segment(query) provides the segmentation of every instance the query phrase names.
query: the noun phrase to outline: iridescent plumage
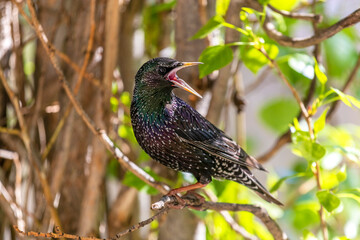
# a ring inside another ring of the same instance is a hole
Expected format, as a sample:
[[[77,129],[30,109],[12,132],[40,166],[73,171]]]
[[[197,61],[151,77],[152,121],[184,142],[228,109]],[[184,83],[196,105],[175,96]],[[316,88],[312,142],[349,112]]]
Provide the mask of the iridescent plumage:
[[[194,175],[200,184],[205,185],[211,182],[212,177],[226,179],[238,182],[250,188],[267,201],[281,205],[250,172],[249,167],[265,170],[254,158],[249,155],[223,132],[207,120],[194,109],[172,92],[175,87],[179,86],[189,91],[197,93],[187,85],[183,87],[183,80],[177,77],[176,72],[185,64],[169,58],[155,58],[145,63],[139,70],[135,78],[134,96],[131,105],[131,116],[134,133],[141,147],[155,160],[168,167],[178,171],[188,172]]]

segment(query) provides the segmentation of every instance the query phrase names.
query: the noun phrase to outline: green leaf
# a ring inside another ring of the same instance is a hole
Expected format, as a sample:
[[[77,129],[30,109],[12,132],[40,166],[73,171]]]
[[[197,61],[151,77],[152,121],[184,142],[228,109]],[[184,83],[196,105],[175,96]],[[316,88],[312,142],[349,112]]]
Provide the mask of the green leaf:
[[[269,0],[258,0],[258,1],[261,5],[265,5],[269,3],[271,1]]]
[[[301,130],[301,128],[299,122],[297,118],[294,118],[293,121],[294,126],[295,130],[299,130],[297,131]]]
[[[326,151],[324,147],[318,143],[314,142],[313,142],[309,139],[307,140],[303,140],[293,144],[292,147],[292,152],[297,155],[302,157],[309,161],[316,161],[320,159],[325,155]]]
[[[230,3],[230,0],[216,0],[216,14],[221,16],[225,16],[226,13]]]
[[[336,175],[337,178],[339,182],[342,182],[346,180],[347,178],[346,165],[344,164],[340,169]]]
[[[299,0],[285,0],[287,1],[281,0],[270,0],[269,3],[270,4],[274,7],[280,10],[283,10],[290,11],[298,4]]]
[[[124,105],[128,107],[130,107],[131,101],[130,93],[125,91],[125,92],[122,93],[120,97],[120,102]]]
[[[254,9],[245,7],[240,8],[245,12],[247,12],[248,14],[252,14],[256,11]]]
[[[128,132],[128,128],[124,125],[120,125],[118,128],[118,135],[122,138],[126,139],[129,135]]]
[[[294,178],[306,176],[307,174],[303,172],[299,173],[297,173],[292,175],[283,177],[278,180],[271,188],[269,191],[271,192],[271,193],[275,191],[281,186],[283,182],[289,179]]]
[[[115,113],[118,111],[118,107],[119,103],[118,99],[116,97],[112,97],[111,96],[110,101],[111,110]]]
[[[294,99],[288,99],[281,98],[279,99],[275,99],[268,102],[261,108],[260,113],[261,119],[266,126],[278,133],[282,133],[288,130],[289,124],[298,113],[299,109],[298,105]]]
[[[327,81],[327,77],[324,72],[320,70],[319,66],[315,58],[314,57],[315,67],[315,73],[318,79],[322,85],[325,85]]]
[[[337,79],[344,79],[349,73],[349,71],[353,65],[354,66],[358,58],[358,54],[356,48],[357,40],[352,40],[343,30],[337,34],[323,42],[325,58],[327,72],[329,77],[330,76]]]
[[[339,169],[338,168],[330,171],[322,171],[321,174],[320,179],[322,188],[325,189],[331,189],[338,186],[341,182],[345,181],[347,177],[346,168],[347,167],[343,167]]]
[[[354,97],[350,95],[347,95],[348,100],[350,100],[350,101],[353,105],[359,109],[360,109],[360,101]]]
[[[290,67],[291,68],[298,73],[309,79],[312,79],[314,76],[314,70],[313,63],[313,59],[307,55],[306,54],[296,53],[289,56],[288,63]]]
[[[347,105],[347,106],[352,107],[351,103],[346,94],[345,94],[339,90],[335,88],[331,88],[339,97],[342,102]]]
[[[230,47],[229,47],[225,45],[220,45],[216,46],[212,46],[205,49],[201,54],[199,58],[199,61],[205,63],[199,66],[200,79],[201,78],[209,74],[215,70],[217,70],[225,66],[231,62],[233,58],[233,53]]]
[[[27,76],[32,75],[35,71],[35,63],[32,61],[28,61],[24,62],[24,72]]]
[[[294,126],[298,125],[297,128],[299,130],[293,131],[291,137],[293,145],[294,144],[298,144],[300,142],[307,141],[311,141],[310,137],[309,132],[301,130],[300,126],[298,124],[300,123],[298,123]],[[295,124],[295,121],[294,122]]]
[[[326,116],[329,109],[330,108],[326,108],[318,119],[315,121],[314,126],[314,133],[316,134],[320,132],[325,126],[326,122]]]
[[[222,23],[225,22],[225,21],[222,16],[218,15],[216,15],[210,19],[197,33],[190,38],[190,40],[200,39],[205,37],[210,33],[221,26],[222,26]]]
[[[321,190],[323,191],[318,191],[316,195],[319,200],[319,201],[324,208],[329,212],[331,212],[337,208],[340,204],[340,199],[334,194],[328,190]]]
[[[349,198],[354,200],[358,202],[359,205],[360,203],[360,189],[358,188],[356,189],[351,189],[344,191],[341,192],[336,194],[338,196],[336,197],[343,198]]]
[[[313,58],[308,55],[299,53],[291,54],[282,56],[277,58],[276,62],[277,62],[283,74],[289,79],[290,83],[300,91],[304,91],[308,89],[310,82],[314,76],[314,65]],[[283,47],[282,50],[283,52]]]
[[[317,239],[314,234],[310,231],[306,229],[303,231],[303,240],[317,240]]]
[[[240,56],[244,63],[246,67],[250,69],[252,72],[256,74],[262,67],[269,63],[269,60],[259,51],[253,47],[249,46],[242,46],[240,49]],[[270,58],[275,59],[278,54],[279,50],[277,46],[273,44],[266,43],[265,42],[264,47]]]
[[[305,201],[307,202],[302,202],[298,204],[293,207],[293,215],[294,213],[293,222],[293,226],[300,230],[302,230],[307,227],[316,225],[319,223],[318,210],[320,206],[319,205],[318,201]]]

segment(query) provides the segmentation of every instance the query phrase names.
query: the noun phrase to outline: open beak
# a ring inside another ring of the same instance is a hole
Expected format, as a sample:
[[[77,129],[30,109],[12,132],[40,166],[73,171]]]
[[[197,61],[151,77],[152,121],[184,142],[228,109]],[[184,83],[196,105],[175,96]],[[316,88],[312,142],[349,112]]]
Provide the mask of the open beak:
[[[174,84],[172,85],[183,89],[199,97],[200,98],[202,98],[203,97],[192,88],[182,79],[178,77],[176,73],[181,69],[186,67],[198,65],[203,63],[200,62],[183,62],[183,64],[181,66],[177,67],[170,71],[167,75],[167,79]]]

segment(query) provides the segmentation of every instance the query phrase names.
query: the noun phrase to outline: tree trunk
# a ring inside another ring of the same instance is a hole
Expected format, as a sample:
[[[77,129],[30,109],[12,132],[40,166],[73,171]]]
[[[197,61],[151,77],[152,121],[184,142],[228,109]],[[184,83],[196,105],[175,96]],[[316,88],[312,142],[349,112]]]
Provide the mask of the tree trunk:
[[[73,112],[69,116],[58,138],[50,158],[51,164],[51,187],[53,195],[60,193],[59,213],[64,231],[71,233],[80,232],[82,236],[88,234],[94,230],[95,223],[99,221],[98,210],[102,193],[102,187],[107,159],[105,148],[96,140],[96,136],[92,135],[79,116]],[[90,6],[89,1],[40,1],[38,6],[40,22],[49,38],[55,40],[55,47],[65,53],[72,61],[81,66],[84,60],[89,39],[90,25]],[[109,122],[109,88],[103,91],[84,79],[78,97],[80,103],[91,119],[95,119],[97,127],[106,128]],[[50,119],[57,122],[63,115],[68,105],[68,97],[60,91],[56,74],[41,46],[39,45],[37,56],[37,74],[45,79],[44,88],[44,107],[58,100],[61,109],[58,119]],[[95,9],[97,36],[103,36],[103,25],[105,2],[98,2]],[[63,67],[65,78],[74,87],[79,75],[68,67]],[[101,77],[102,67],[101,62],[92,62],[91,72],[97,77]],[[103,46],[103,37],[95,38],[94,50],[98,46]],[[48,127],[56,125],[52,122],[47,122]],[[104,89],[111,84],[103,83]]]

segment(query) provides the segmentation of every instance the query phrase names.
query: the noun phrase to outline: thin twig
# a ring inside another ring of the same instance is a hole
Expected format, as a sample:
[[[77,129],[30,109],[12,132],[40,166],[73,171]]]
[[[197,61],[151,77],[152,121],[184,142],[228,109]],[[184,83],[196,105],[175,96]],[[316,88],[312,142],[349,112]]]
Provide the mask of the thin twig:
[[[273,146],[266,152],[262,155],[255,158],[261,163],[265,163],[266,162],[282,148],[286,144],[291,142],[291,135],[289,129],[287,132],[278,137]]]
[[[155,215],[148,219],[144,221],[138,223],[123,231],[117,234],[116,234],[114,238],[111,238],[111,240],[114,240],[119,239],[123,236],[136,230],[149,224],[169,211],[169,209],[167,208],[163,208],[155,214]]]
[[[280,77],[283,81],[288,87],[291,91],[297,102],[300,108],[302,115],[303,115],[308,126],[310,137],[312,140],[314,137],[314,135],[311,123],[311,118],[308,113],[307,109],[305,108],[304,104],[301,99],[295,88],[293,87],[286,77],[282,72],[280,68],[274,59],[271,58],[267,53],[264,48],[259,48],[261,49],[257,49],[271,62],[271,65],[277,72]]]
[[[342,92],[346,92],[350,86],[354,81],[356,78],[356,74],[358,71],[360,67],[360,55],[359,53],[357,61],[351,72],[344,85],[342,89],[341,90]],[[335,101],[331,106],[326,116],[327,120],[331,120],[330,119],[339,105],[340,101]]]
[[[39,237],[46,238],[53,238],[58,239],[62,238],[71,239],[92,240],[105,240],[100,238],[92,237],[86,237],[81,236],[62,232],[60,228],[56,226],[55,228],[55,232],[51,232],[47,233],[30,231],[28,232],[21,231],[18,226],[15,225],[13,226],[15,230],[19,234],[23,236]],[[119,239],[123,236],[128,234],[141,228],[149,224],[163,215],[167,213],[169,209],[168,208],[164,208],[151,217],[134,225],[127,229],[117,234],[112,238],[108,238],[108,240],[115,240]]]
[[[280,10],[276,8],[269,4],[267,6],[273,11],[284,16],[288,18],[298,19],[310,21],[316,23],[320,23],[322,20],[322,16],[318,14],[306,13],[289,12],[284,10]]]
[[[281,45],[290,47],[299,48],[303,48],[318,44],[327,39],[331,37],[345,28],[352,26],[360,21],[360,9],[355,10],[355,11],[329,27],[322,29],[317,33],[309,37],[301,38],[294,38],[284,35],[278,31],[267,15],[265,18],[265,20],[262,26],[267,35],[272,39]],[[250,0],[246,0],[244,5],[244,7],[248,7],[260,12],[263,12],[263,6],[258,1]]]
[[[55,54],[61,59],[65,62],[74,70],[79,73],[81,72],[81,67],[80,67],[67,56],[66,54],[55,48],[55,46],[51,45],[51,49],[54,50]],[[83,76],[93,84],[98,87],[102,88],[102,86],[100,80],[96,78],[90,73],[85,72]]]
[[[17,136],[20,137],[21,137],[21,132],[17,129],[12,129],[8,128],[0,127],[0,133],[4,133]]]
[[[253,83],[246,87],[246,89],[244,91],[245,94],[247,95],[258,87],[266,78],[270,72],[271,68],[268,66],[266,66],[262,72],[261,72]]]
[[[319,212],[321,229],[323,236],[324,240],[328,240],[328,232],[325,219],[324,211],[324,207],[320,204],[320,207]],[[320,175],[320,169],[319,162],[314,162],[313,165],[314,163],[313,173],[315,177],[317,185],[317,187],[319,191],[322,190]]]
[[[0,79],[8,95],[10,100],[12,103],[15,110],[20,127],[21,138],[24,144],[26,150],[28,154],[28,158],[30,163],[34,169],[36,174],[39,179],[47,204],[50,209],[50,213],[54,220],[57,225],[61,226],[60,218],[56,210],[53,205],[53,198],[50,191],[49,185],[46,178],[42,168],[41,167],[40,160],[36,158],[34,153],[32,149],[31,142],[28,132],[27,126],[23,115],[22,115],[19,103],[19,99],[15,94],[10,88],[8,84],[2,69],[0,66]]]

